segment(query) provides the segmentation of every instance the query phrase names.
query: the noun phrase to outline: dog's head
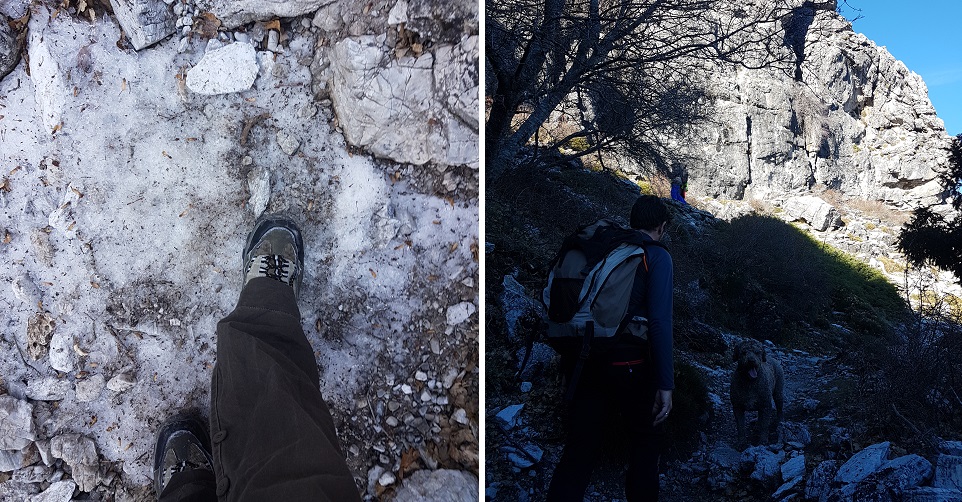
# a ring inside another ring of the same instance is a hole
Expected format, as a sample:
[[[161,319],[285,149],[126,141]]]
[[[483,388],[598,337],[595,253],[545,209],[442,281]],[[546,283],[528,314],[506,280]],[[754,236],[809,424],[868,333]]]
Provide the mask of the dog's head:
[[[737,363],[736,372],[741,374],[751,379],[757,378],[760,366],[767,361],[766,351],[763,345],[759,342],[755,340],[743,340],[734,347],[733,360]]]

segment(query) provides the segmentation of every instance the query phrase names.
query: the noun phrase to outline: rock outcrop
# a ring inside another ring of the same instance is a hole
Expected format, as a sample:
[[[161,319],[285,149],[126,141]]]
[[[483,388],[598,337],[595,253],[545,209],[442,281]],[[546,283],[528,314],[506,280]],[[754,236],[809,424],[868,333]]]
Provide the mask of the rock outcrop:
[[[685,138],[677,138],[678,148],[693,159],[687,166],[690,193],[728,199],[781,199],[787,194],[799,194],[817,186],[836,189],[848,195],[871,200],[881,200],[896,206],[914,207],[919,201],[936,202],[941,191],[936,174],[946,166],[948,136],[927,95],[927,88],[921,77],[865,36],[854,31],[852,25],[831,8],[819,9],[801,4],[793,18],[805,22],[799,26],[784,22],[786,32],[801,30],[796,54],[802,59],[793,75],[775,71],[735,69],[713,71],[703,84],[710,99],[712,120]]]

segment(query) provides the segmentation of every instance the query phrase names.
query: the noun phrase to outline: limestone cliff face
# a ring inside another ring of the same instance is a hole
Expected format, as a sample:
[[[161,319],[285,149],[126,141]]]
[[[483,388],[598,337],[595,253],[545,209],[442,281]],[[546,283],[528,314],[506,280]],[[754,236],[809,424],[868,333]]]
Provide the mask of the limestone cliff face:
[[[802,58],[794,76],[768,70],[727,69],[713,72],[705,84],[711,99],[713,123],[697,127],[688,138],[678,138],[677,147],[694,158],[687,166],[691,193],[731,199],[753,198],[782,199],[820,185],[860,198],[882,200],[897,206],[915,207],[919,202],[938,203],[941,191],[936,174],[945,167],[948,136],[929,99],[924,81],[884,49],[853,30],[850,23],[830,9],[815,11],[799,7],[801,23],[786,27],[786,41],[793,41],[792,30],[800,31],[792,50]]]

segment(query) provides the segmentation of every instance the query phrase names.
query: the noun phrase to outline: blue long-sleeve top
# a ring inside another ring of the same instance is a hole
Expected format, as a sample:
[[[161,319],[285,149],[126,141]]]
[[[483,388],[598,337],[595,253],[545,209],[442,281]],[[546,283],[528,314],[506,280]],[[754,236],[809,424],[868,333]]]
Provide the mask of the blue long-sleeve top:
[[[674,389],[673,370],[673,336],[672,332],[673,304],[673,263],[669,252],[659,245],[651,244],[646,247],[647,272],[643,263],[639,266],[633,286],[628,311],[630,315],[642,315],[648,319],[648,335],[650,355],[653,364],[655,383],[658,389],[665,390]],[[653,242],[647,235],[643,234],[645,240]]]

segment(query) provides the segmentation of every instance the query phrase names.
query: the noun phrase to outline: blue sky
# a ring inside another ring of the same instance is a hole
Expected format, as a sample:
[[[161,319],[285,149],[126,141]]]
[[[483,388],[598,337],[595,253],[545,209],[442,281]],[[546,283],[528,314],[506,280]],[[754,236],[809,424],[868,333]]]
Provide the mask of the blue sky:
[[[962,133],[962,37],[962,0],[924,0],[913,2],[902,0],[848,0],[848,5],[840,0],[841,12],[849,20],[861,15],[853,24],[853,30],[864,34],[878,45],[883,46],[912,71],[922,76],[929,90],[929,95],[938,115],[944,121],[948,134],[955,135]]]

